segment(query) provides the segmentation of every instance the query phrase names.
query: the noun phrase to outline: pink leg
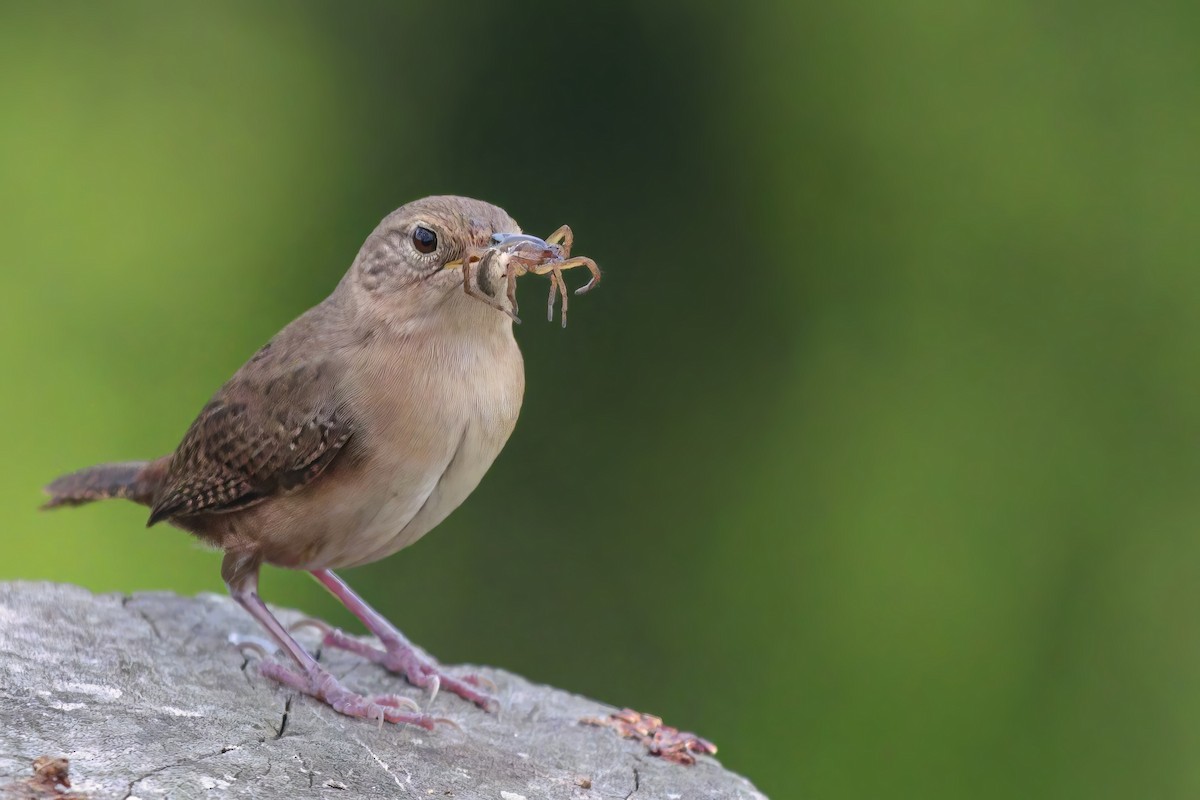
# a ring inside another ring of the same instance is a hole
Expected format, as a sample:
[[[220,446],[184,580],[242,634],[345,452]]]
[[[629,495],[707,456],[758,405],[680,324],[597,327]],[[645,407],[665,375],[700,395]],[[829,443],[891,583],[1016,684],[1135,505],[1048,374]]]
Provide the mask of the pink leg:
[[[377,722],[408,723],[432,730],[438,720],[425,714],[401,711],[405,708],[417,709],[411,700],[395,696],[365,697],[347,689],[315,660],[283,627],[269,610],[258,594],[258,563],[254,560],[228,554],[222,570],[232,597],[266,629],[301,670],[301,675],[274,661],[261,661],[259,668],[262,674],[325,703],[340,713]]]
[[[327,630],[324,641],[325,645],[349,650],[404,676],[410,683],[421,688],[429,688],[434,695],[441,687],[485,709],[493,708],[498,703],[494,698],[478,689],[480,681],[476,676],[454,677],[444,672],[434,663],[418,654],[402,633],[363,600],[344,582],[330,570],[314,570],[311,574],[320,582],[380,640],[384,649],[379,649],[351,638],[337,630]]]

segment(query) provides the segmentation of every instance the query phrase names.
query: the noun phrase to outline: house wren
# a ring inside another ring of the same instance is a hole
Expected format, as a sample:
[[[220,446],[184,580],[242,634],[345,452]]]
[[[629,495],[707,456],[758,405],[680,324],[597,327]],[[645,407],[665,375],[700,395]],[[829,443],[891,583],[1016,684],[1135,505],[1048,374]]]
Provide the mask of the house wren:
[[[48,508],[123,497],[150,507],[149,526],[164,520],[225,551],[221,572],[231,594],[277,641],[297,669],[264,659],[260,671],[351,716],[432,727],[436,720],[397,696],[365,697],[348,690],[316,661],[273,616],[258,594],[258,574],[262,563],[309,571],[380,639],[382,650],[327,629],[325,644],[354,650],[436,694],[439,686],[487,709],[493,702],[473,676],[454,677],[414,650],[402,634],[330,571],[373,562],[410,545],[442,521],[475,488],[513,431],[524,394],[524,364],[512,331],[515,275],[551,273],[551,291],[566,297],[560,269],[585,265],[599,278],[593,261],[569,257],[570,231],[565,227],[548,241],[525,235],[504,210],[477,200],[444,195],[411,202],[387,216],[369,236],[333,294],[288,325],[244,364],[205,406],[173,453],[151,461],[98,465],[59,478],[48,486]]]

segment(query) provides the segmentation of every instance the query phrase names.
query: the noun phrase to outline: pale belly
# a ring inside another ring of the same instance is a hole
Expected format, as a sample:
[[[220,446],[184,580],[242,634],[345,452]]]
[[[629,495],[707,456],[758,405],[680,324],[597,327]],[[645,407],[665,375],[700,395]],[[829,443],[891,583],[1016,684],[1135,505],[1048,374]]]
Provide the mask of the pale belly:
[[[442,357],[442,368],[423,386],[418,403],[407,390],[412,381],[362,386],[362,396],[371,399],[360,407],[364,427],[372,433],[358,444],[356,456],[332,465],[327,474],[289,498],[279,498],[265,513],[282,513],[290,517],[285,524],[268,526],[272,530],[289,532],[274,541],[263,542],[262,553],[269,562],[302,569],[337,568],[361,565],[382,559],[415,542],[441,522],[470,495],[495,460],[515,426],[523,395],[524,379],[520,354],[510,336],[501,349],[457,359]],[[412,369],[397,372],[401,377],[413,375]]]
[[[466,424],[457,446],[449,453],[442,470],[422,477],[409,475],[405,469],[397,470],[395,479],[384,487],[373,516],[363,519],[352,540],[330,548],[329,556],[336,560],[339,567],[362,565],[384,558],[415,542],[439,524],[468,497],[477,486],[503,447],[512,426],[501,431],[494,429],[488,434],[483,423],[476,419]]]

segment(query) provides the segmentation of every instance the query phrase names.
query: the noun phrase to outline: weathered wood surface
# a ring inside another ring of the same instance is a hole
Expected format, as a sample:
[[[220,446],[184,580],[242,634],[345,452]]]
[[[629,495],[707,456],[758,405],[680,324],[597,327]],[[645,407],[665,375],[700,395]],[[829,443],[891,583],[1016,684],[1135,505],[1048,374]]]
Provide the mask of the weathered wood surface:
[[[374,798],[629,798],[633,800],[699,800],[703,798],[763,798],[749,782],[704,756],[691,768],[651,757],[639,743],[618,737],[611,729],[581,725],[580,718],[606,716],[613,708],[488,667],[476,670],[496,683],[503,710],[490,715],[452,696],[439,695],[430,712],[454,720],[461,729],[440,725],[435,732],[351,720],[262,678],[230,643],[230,634],[259,637],[254,622],[229,599],[212,594],[187,599],[167,593],[98,596],[73,586],[32,583],[0,584],[0,799],[47,796],[26,788],[35,757],[67,757],[73,798],[284,798],[307,797]],[[349,654],[326,650],[321,660],[359,692],[406,694],[424,705],[426,698],[402,680]],[[302,631],[300,640],[314,647],[316,633]],[[286,624],[300,617],[297,612],[279,611]]]

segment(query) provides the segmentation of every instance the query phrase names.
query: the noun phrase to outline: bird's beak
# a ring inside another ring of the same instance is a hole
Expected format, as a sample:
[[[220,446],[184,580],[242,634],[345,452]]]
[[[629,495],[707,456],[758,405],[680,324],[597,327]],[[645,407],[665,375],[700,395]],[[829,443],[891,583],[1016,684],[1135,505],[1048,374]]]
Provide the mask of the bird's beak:
[[[505,250],[509,250],[522,245],[541,248],[545,248],[549,245],[542,239],[531,235],[519,233],[512,234],[496,233],[491,238],[491,247]]]
[[[544,240],[538,237],[527,234],[517,233],[494,233],[491,238],[490,244],[485,250],[465,256],[473,262],[480,259],[489,252],[498,252],[504,254],[523,254],[527,260],[540,261],[543,254],[552,247]],[[464,259],[460,258],[446,263],[443,268],[454,269],[462,267]]]

